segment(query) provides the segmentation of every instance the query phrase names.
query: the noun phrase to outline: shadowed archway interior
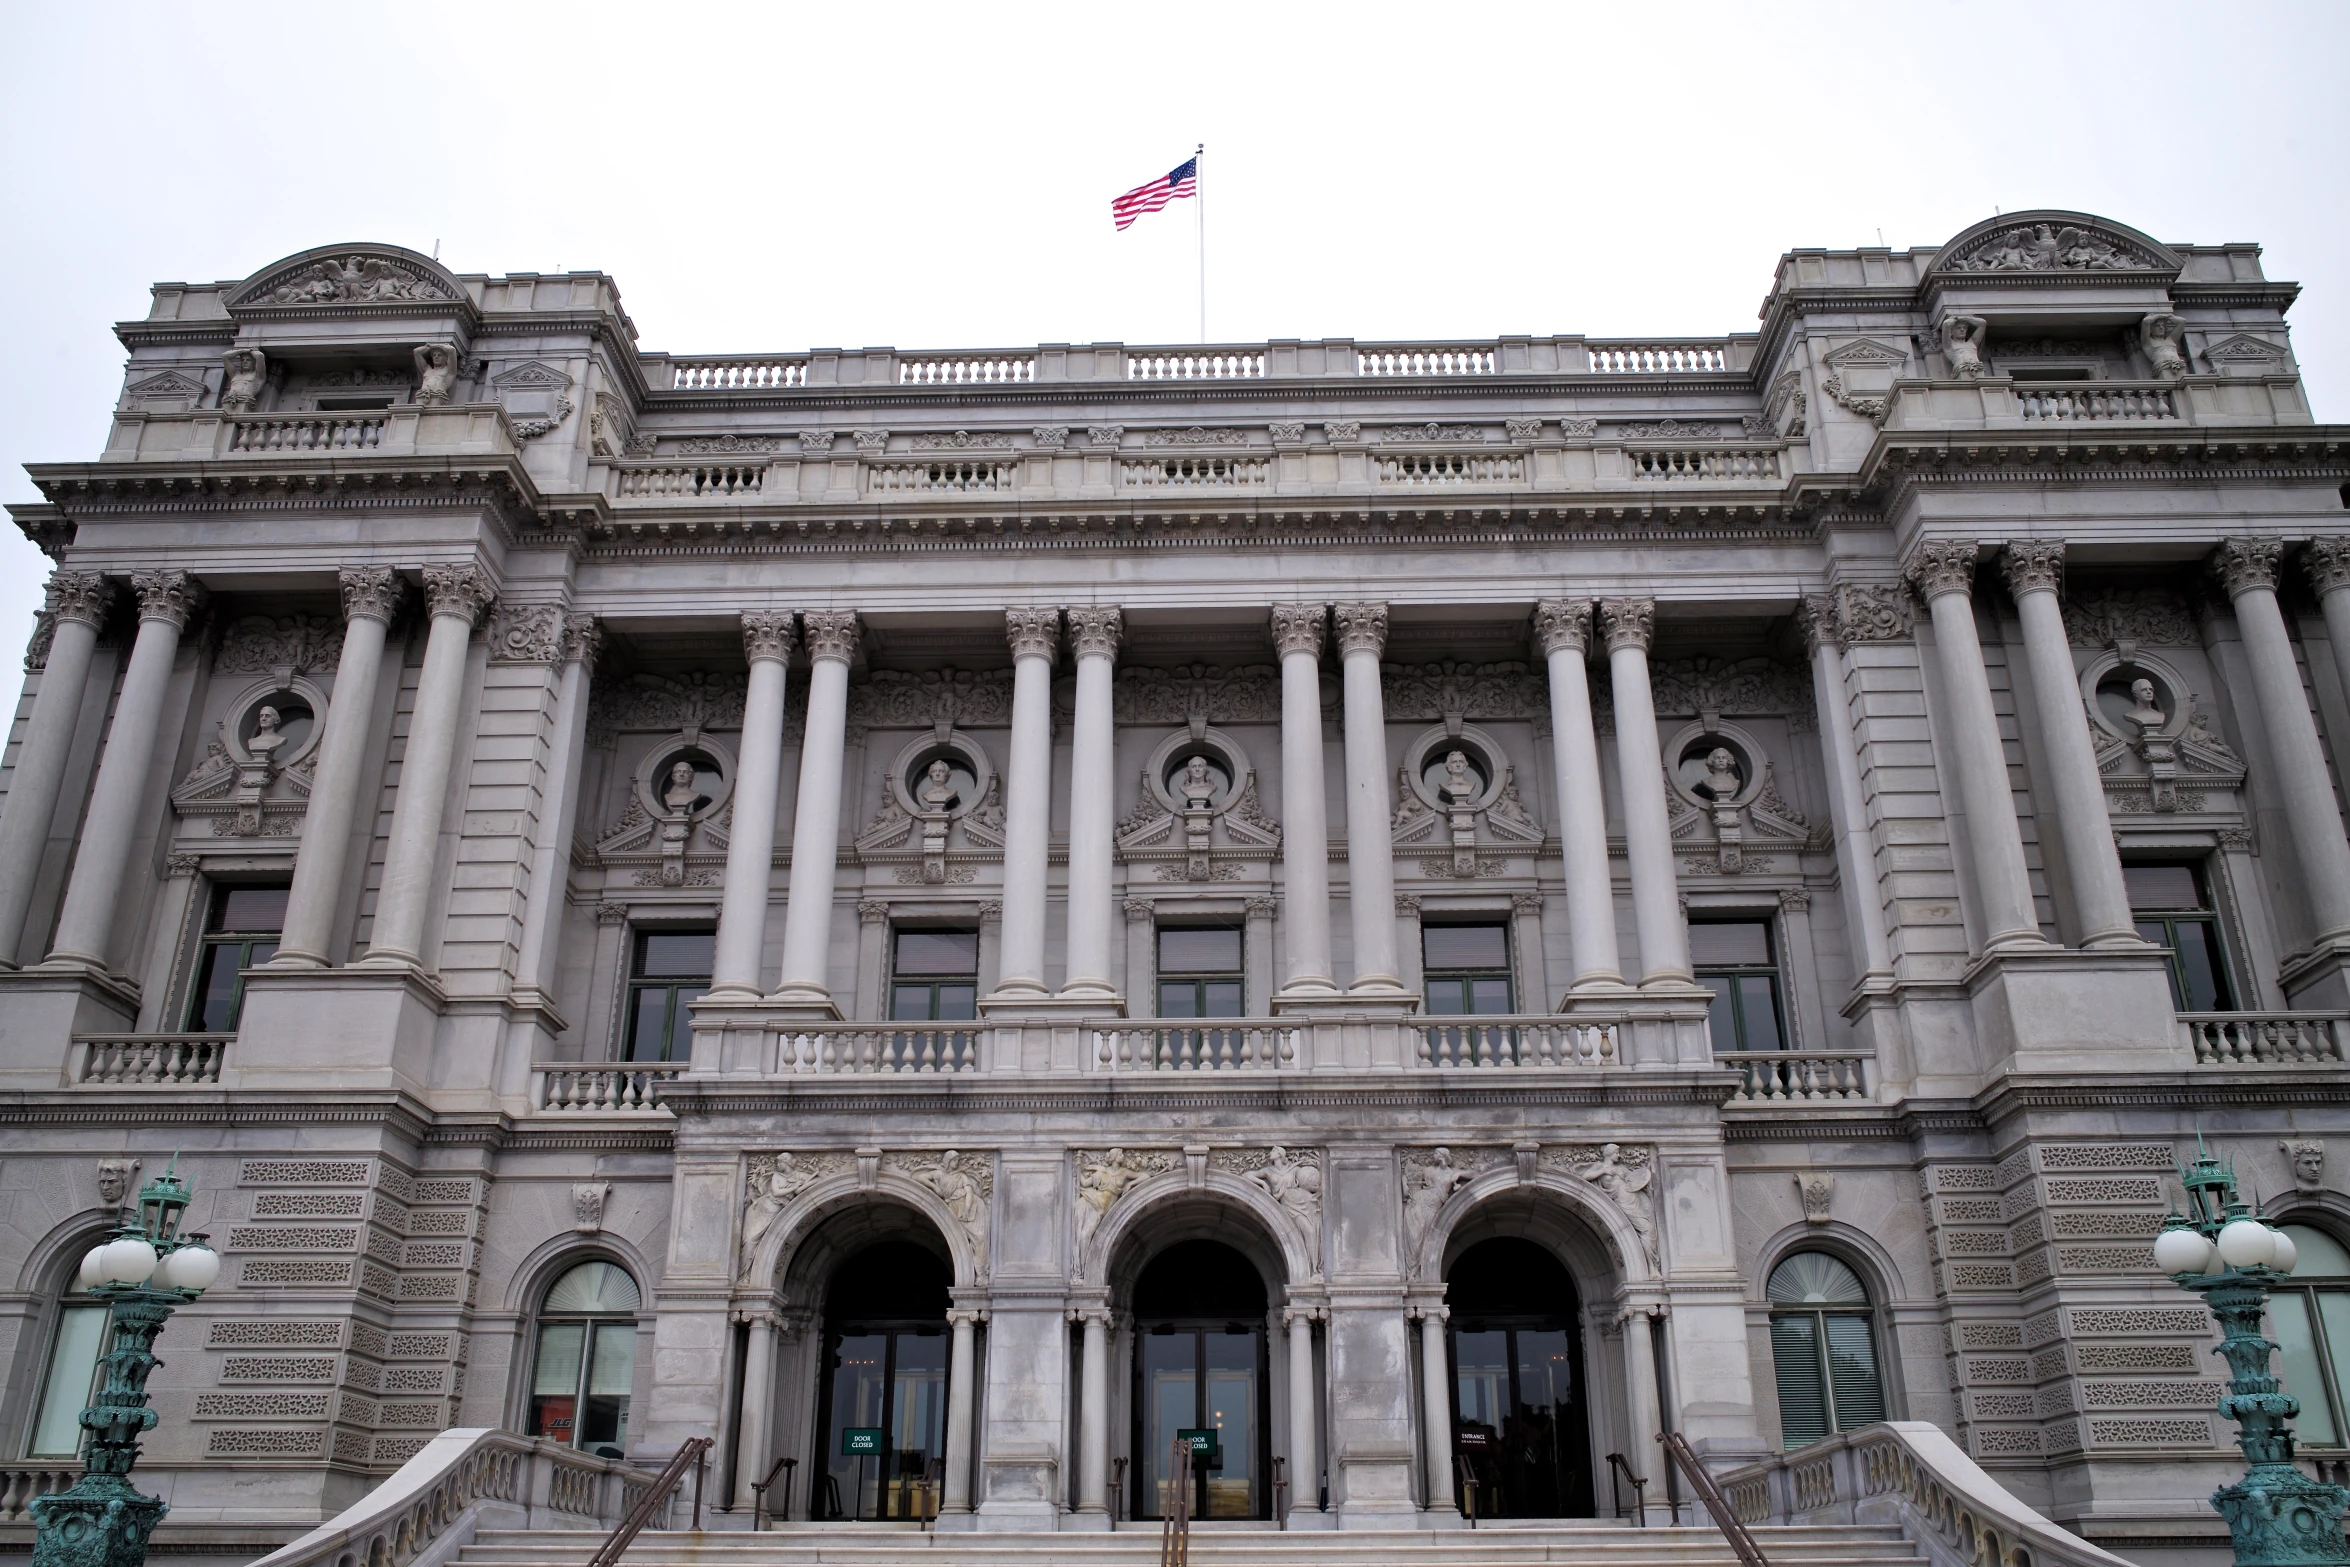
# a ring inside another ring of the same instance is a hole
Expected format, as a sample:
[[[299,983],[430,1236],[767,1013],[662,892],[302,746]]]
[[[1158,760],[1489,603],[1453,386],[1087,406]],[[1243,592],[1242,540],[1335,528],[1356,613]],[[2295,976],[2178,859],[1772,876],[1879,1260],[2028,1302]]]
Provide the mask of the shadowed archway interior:
[[[952,1275],[943,1257],[909,1239],[879,1240],[843,1260],[825,1290],[822,1372],[817,1423],[820,1477],[813,1507],[818,1517],[856,1521],[916,1517],[922,1485],[936,1482],[944,1463],[949,1354],[946,1318]]]
[[[1164,1517],[1174,1500],[1167,1490],[1174,1443],[1188,1438],[1193,1448],[1193,1515],[1204,1518],[1270,1518],[1270,1386],[1267,1331],[1270,1297],[1264,1277],[1246,1256],[1217,1240],[1180,1240],[1150,1259],[1135,1282],[1134,1445],[1140,1473],[1134,1497],[1137,1517]]]
[[[1447,1272],[1448,1356],[1453,1379],[1456,1489],[1477,1488],[1476,1511],[1482,1517],[1593,1516],[1588,1409],[1584,1390],[1579,1300],[1568,1270],[1550,1251],[1524,1238],[1503,1236],[1480,1241],[1460,1253]]]

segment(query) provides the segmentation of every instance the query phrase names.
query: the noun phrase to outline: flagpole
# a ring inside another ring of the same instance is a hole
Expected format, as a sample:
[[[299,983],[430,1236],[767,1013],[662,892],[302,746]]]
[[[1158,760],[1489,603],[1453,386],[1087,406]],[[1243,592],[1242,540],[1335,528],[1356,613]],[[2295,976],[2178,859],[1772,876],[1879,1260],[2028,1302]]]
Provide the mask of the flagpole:
[[[1198,193],[1197,198],[1199,318],[1200,343],[1204,346],[1207,341],[1205,325],[1205,291],[1204,142],[1197,144],[1195,155],[1195,186]]]

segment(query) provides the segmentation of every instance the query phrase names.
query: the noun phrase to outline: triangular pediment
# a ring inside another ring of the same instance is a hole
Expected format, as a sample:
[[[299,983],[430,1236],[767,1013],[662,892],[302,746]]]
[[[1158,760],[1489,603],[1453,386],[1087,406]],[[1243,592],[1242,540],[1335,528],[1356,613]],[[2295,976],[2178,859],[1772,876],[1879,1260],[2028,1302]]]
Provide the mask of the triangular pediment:
[[[1908,363],[1909,355],[1902,349],[1872,340],[1865,339],[1842,346],[1823,355],[1824,362],[1834,368],[1866,366],[1899,366]]]

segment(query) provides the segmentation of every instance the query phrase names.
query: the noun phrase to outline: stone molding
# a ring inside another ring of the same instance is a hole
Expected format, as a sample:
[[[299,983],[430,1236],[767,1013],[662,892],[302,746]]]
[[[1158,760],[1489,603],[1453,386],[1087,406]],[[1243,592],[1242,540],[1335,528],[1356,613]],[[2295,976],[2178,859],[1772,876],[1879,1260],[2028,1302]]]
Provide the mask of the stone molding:
[[[1844,640],[1838,623],[1835,599],[1829,595],[1806,595],[1799,601],[1795,614],[1796,623],[1807,659],[1815,657],[1823,646],[1841,651]]]
[[[1899,584],[1847,584],[1840,585],[1835,592],[1836,629],[1845,645],[1909,641],[1914,631],[1914,601],[1907,588]]]
[[[516,604],[500,601],[495,612],[489,642],[491,659],[499,662],[550,665],[560,661],[563,649],[562,609],[556,604]]]

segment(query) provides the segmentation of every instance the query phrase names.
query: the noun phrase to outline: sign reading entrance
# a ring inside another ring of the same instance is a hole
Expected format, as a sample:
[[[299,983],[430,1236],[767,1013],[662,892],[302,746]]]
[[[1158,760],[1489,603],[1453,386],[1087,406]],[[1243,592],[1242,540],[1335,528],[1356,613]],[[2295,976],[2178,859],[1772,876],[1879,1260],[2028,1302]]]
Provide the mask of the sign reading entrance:
[[[1177,1439],[1188,1444],[1196,1457],[1203,1457],[1213,1461],[1220,1453],[1220,1432],[1213,1428],[1186,1428],[1177,1430]]]
[[[884,1433],[883,1428],[869,1428],[847,1427],[841,1431],[841,1456],[873,1456],[883,1453]]]

